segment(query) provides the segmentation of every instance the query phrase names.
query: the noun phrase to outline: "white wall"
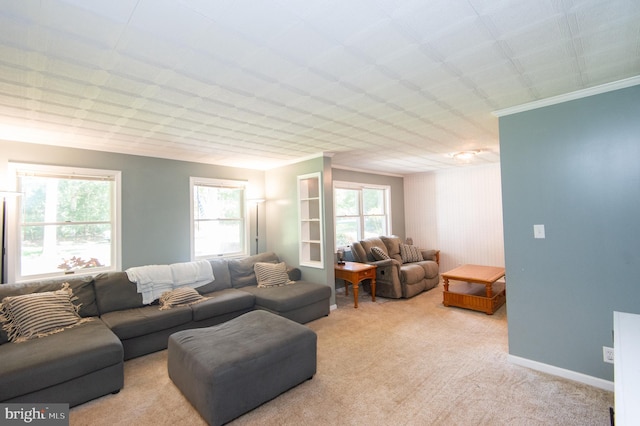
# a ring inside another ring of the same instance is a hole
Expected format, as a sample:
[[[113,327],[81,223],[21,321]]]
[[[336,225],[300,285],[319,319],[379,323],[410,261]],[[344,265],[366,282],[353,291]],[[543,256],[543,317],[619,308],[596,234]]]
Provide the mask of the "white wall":
[[[500,170],[500,164],[478,166],[469,166],[441,171],[409,175],[404,177],[406,236],[413,238],[414,244],[423,248],[436,248],[440,250],[440,271],[446,271],[465,263],[495,266],[505,266],[504,251]]]

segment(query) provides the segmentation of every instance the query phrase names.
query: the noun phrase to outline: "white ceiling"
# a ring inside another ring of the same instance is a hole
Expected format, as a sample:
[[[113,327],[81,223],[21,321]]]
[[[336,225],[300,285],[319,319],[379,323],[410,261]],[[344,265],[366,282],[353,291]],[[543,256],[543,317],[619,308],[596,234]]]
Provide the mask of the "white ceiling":
[[[499,162],[498,119],[490,112],[640,75],[640,0],[111,0],[5,0],[0,3],[0,138],[233,166],[264,169],[331,152],[334,166],[401,175],[458,166],[447,154],[461,150],[482,149],[474,164]]]

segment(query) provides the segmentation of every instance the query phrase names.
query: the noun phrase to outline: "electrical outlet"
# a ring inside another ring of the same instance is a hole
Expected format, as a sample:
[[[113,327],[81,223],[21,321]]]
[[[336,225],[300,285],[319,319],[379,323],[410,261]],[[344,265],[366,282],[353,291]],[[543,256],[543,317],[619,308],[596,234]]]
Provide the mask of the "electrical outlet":
[[[609,347],[603,346],[603,360],[604,362],[613,364],[614,362],[614,349]]]

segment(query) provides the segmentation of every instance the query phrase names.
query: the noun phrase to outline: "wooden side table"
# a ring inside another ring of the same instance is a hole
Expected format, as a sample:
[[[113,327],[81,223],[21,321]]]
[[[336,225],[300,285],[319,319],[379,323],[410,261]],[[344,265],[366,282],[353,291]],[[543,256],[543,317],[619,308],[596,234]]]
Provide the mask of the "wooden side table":
[[[372,265],[354,262],[346,262],[343,264],[335,264],[335,277],[345,281],[345,293],[348,297],[348,286],[349,282],[353,284],[354,302],[354,307],[358,308],[358,290],[360,282],[366,279],[371,279],[371,291],[372,301],[375,301],[375,288],[376,266]]]

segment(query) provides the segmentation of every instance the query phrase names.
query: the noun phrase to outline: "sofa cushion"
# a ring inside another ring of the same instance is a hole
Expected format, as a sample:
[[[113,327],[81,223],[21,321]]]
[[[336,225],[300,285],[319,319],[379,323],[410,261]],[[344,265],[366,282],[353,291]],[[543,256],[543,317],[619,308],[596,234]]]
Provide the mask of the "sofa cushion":
[[[368,262],[366,250],[361,243],[362,242],[354,241],[351,246],[351,250],[345,253],[345,260],[349,261],[349,253],[352,258],[352,260],[356,262],[364,263]],[[372,255],[372,260],[374,260]]]
[[[254,295],[256,305],[278,313],[286,312],[306,306],[331,297],[331,291],[330,286],[302,281],[299,281],[292,285],[279,287],[259,288],[255,286],[245,287],[241,289]]]
[[[410,263],[408,264],[403,264],[400,269],[401,278],[402,282],[410,284],[420,281],[425,278],[425,271],[421,265],[417,263]]]
[[[439,274],[439,268],[438,264],[434,261],[422,261],[417,263],[424,269],[425,273],[425,278],[430,279],[438,276]]]
[[[126,272],[113,272],[111,273],[103,273],[96,276],[94,280],[98,308],[101,315],[107,313],[114,311],[134,308],[144,306],[142,296],[137,290],[137,285],[129,280]]]
[[[376,260],[372,253],[372,247],[380,247],[383,251],[389,253],[383,241],[380,237],[371,237],[364,240],[360,241],[360,244],[365,253],[366,260],[363,262],[372,262]],[[361,262],[364,260],[360,259],[359,261]]]
[[[252,294],[236,289],[225,289],[206,295],[211,297],[204,301],[191,306],[194,321],[201,321],[235,312],[252,309],[255,303],[255,298]]]
[[[190,322],[192,318],[192,312],[191,307],[178,307],[168,310],[159,310],[158,305],[152,305],[136,308],[110,312],[102,315],[101,318],[108,327],[122,340],[146,335],[181,325]]]
[[[404,244],[400,244],[400,252],[403,263],[409,263],[422,261],[423,259],[421,250],[416,246]]]
[[[290,281],[297,281],[301,280],[301,271],[299,268],[293,267],[287,267],[287,273]]]
[[[402,262],[402,259],[400,251],[400,245],[402,242],[400,238],[396,236],[381,236],[380,238],[383,242],[387,250],[388,255],[393,259],[398,260],[396,261]]]
[[[231,288],[231,279],[228,266],[228,263],[226,259],[210,259],[209,261],[212,267],[214,278],[212,282],[196,288],[197,291],[201,294],[209,293],[220,290]]]
[[[295,283],[289,279],[287,272],[287,265],[283,262],[277,263],[259,262],[254,263],[254,269],[256,276],[258,287],[267,287],[282,286]]]
[[[123,349],[120,341],[98,318],[59,333],[18,344],[5,344],[0,347],[0,401],[18,397],[24,395],[81,377],[94,371],[118,364],[123,362]]]
[[[228,260],[228,265],[231,278],[231,283],[234,288],[239,288],[247,286],[256,286],[257,282],[254,270],[254,264],[257,262],[279,263],[279,258],[274,252],[268,252],[239,259],[232,259]]]

